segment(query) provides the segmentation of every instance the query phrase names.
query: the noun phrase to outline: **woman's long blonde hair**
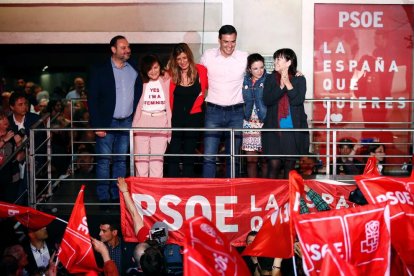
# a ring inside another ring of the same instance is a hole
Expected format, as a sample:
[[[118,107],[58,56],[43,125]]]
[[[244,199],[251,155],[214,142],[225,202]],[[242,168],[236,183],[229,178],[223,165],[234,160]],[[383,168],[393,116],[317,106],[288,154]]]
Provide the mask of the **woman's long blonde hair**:
[[[177,63],[177,58],[181,53],[185,53],[189,62],[189,67],[187,73],[187,75],[189,79],[189,84],[193,84],[197,76],[197,73],[195,65],[193,53],[189,47],[186,43],[179,43],[174,46],[174,47],[171,53],[168,64],[169,73],[170,73],[172,81],[177,85],[178,85],[182,82],[181,75],[181,69]]]

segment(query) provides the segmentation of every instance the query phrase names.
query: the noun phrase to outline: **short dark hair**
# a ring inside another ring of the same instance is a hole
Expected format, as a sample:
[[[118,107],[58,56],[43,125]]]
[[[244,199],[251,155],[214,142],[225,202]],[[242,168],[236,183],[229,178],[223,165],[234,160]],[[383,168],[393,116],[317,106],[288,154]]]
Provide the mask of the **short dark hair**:
[[[247,235],[246,237],[246,241],[247,243],[247,238],[250,236],[256,236],[258,232],[253,230],[254,231],[250,231]]]
[[[352,145],[353,141],[351,139],[347,138],[343,138],[339,140],[340,141],[338,142],[342,144],[339,144],[339,148],[344,148],[346,146],[350,148],[353,148],[353,143]]]
[[[118,41],[118,40],[125,39],[126,39],[125,37],[121,35],[118,35],[114,37],[110,40],[110,47],[116,47],[116,45]]]
[[[222,35],[226,35],[235,34],[237,35],[237,31],[234,26],[230,25],[223,25],[219,30],[219,39],[221,39]]]
[[[145,83],[149,82],[148,72],[151,70],[152,66],[156,63],[158,63],[160,67],[160,75],[163,75],[163,67],[161,61],[157,55],[153,54],[148,54],[144,56],[141,61],[140,71],[143,82]]]
[[[109,225],[109,229],[112,231],[117,230],[119,235],[121,233],[120,230],[119,224],[113,221],[107,220],[101,220],[100,225]]]
[[[291,61],[291,64],[288,69],[288,73],[293,76],[296,74],[297,70],[297,57],[295,53],[292,49],[288,48],[283,48],[278,50],[273,54],[273,58],[274,60],[279,57],[282,57],[286,59],[286,61]]]
[[[143,255],[141,257],[140,262],[141,268],[145,275],[151,275],[156,276],[160,275],[165,275],[166,268],[165,261],[164,257],[159,248],[154,246],[151,246],[145,250]]]
[[[11,95],[9,99],[9,106],[14,106],[17,100],[21,98],[23,98],[27,100],[27,95],[26,97],[25,93],[16,91],[16,92],[11,93]]]

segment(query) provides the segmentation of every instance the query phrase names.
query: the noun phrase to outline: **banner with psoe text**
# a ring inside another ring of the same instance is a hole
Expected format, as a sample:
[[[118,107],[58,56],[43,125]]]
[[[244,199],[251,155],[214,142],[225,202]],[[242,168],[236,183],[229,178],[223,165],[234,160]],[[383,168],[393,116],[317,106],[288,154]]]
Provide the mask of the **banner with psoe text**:
[[[385,5],[373,4],[315,4],[314,9],[314,99],[336,99],[331,104],[330,114],[327,114],[327,102],[313,102],[313,120],[317,122],[315,127],[323,127],[329,119],[331,127],[340,128],[356,127],[361,128],[391,128],[396,126],[388,123],[376,124],[374,122],[407,122],[407,125],[397,125],[401,128],[410,127],[409,123],[412,115],[412,104],[403,100],[413,99],[412,90],[413,72],[412,68],[413,60],[413,31],[414,5],[389,4]],[[386,148],[387,154],[399,154],[408,152],[408,146],[403,143],[409,143],[411,134],[407,132],[395,132],[391,131],[353,132],[339,133],[337,139],[345,138],[354,138],[356,142],[372,141],[394,144]],[[325,132],[314,132],[314,141],[326,141]],[[389,163],[404,163],[390,157]],[[320,154],[324,154],[326,149],[322,148]],[[359,101],[344,101],[349,99],[356,99]]]
[[[225,234],[234,247],[245,245],[245,238],[248,232],[260,229],[263,223],[263,218],[273,210],[282,209],[288,203],[289,185],[288,180],[278,180],[249,178],[231,179],[171,178],[167,179],[129,177],[126,181],[133,200],[143,218],[144,224],[149,228],[157,221],[164,221],[169,227],[169,236],[171,241],[181,244],[184,238],[183,227],[185,221],[195,216],[203,216],[212,221],[219,231]],[[357,186],[333,181],[305,180],[305,184],[320,194],[325,201],[334,209],[348,208],[354,204],[347,201],[350,191],[354,190]],[[131,217],[126,209],[121,196],[121,222],[123,235],[126,241],[133,242],[137,241],[133,230]],[[305,198],[310,211],[314,210],[314,205],[309,199]]]

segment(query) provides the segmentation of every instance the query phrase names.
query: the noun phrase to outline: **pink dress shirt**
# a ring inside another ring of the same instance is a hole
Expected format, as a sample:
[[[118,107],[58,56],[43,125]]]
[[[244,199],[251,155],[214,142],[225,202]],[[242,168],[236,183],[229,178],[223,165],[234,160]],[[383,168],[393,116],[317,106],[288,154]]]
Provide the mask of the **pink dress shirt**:
[[[201,58],[200,63],[206,67],[208,72],[208,87],[209,87],[206,99],[206,102],[222,106],[228,106],[243,103],[242,90],[243,80],[246,69],[248,52],[246,52],[235,50],[231,56],[227,57],[222,56],[219,48],[215,48],[206,50]]]

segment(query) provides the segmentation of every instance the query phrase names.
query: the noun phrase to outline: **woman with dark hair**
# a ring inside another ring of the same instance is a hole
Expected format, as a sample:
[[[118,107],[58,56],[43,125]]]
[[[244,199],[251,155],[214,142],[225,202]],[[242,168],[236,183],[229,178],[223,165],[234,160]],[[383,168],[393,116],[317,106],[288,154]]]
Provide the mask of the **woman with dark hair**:
[[[267,107],[267,114],[265,119],[263,128],[268,129],[293,129],[297,128],[302,129],[308,128],[307,120],[307,116],[304,109],[304,105],[306,90],[306,80],[303,76],[298,74],[297,67],[297,58],[295,52],[290,49],[284,48],[276,51],[273,56],[275,69],[271,75],[267,76],[266,80],[264,84],[263,99],[264,103]],[[283,178],[288,179],[289,172],[294,169],[296,161],[299,157],[290,155],[306,155],[309,150],[309,131],[268,131],[262,133],[263,141],[263,152],[267,155],[276,155],[273,157],[269,157],[269,178],[278,178],[283,167]]]
[[[167,73],[164,74],[161,62],[157,56],[151,54],[143,57],[141,63],[141,72],[143,83],[143,93],[138,104],[133,120],[132,126],[144,128],[171,128],[171,110],[169,102],[169,86],[170,78]],[[170,139],[170,131],[159,130],[153,131],[134,131],[134,153],[140,155],[135,157],[135,168],[136,176],[143,177],[163,177],[163,155],[166,151],[167,145]]]
[[[375,144],[370,144],[368,147],[368,152],[371,157],[374,156],[376,159],[377,167],[378,171],[381,175],[384,174],[385,152],[385,147],[383,144],[377,143]]]
[[[258,129],[262,128],[267,109],[263,102],[263,93],[264,83],[267,75],[264,64],[264,57],[257,53],[255,53],[248,56],[247,61],[246,75],[245,76],[242,89],[244,104],[244,113],[243,128],[248,129]],[[244,150],[248,156],[247,159],[247,169],[248,177],[258,177],[258,169],[257,167],[259,158],[256,155],[262,152],[261,132],[256,130],[243,131],[242,150]],[[262,165],[262,176],[267,177],[267,167],[264,161]]]
[[[202,65],[195,63],[192,51],[186,43],[180,43],[175,45],[170,56],[169,63],[169,71],[171,78],[169,91],[170,95],[170,101],[172,112],[172,121],[171,123],[173,128],[202,128],[204,123],[204,113],[202,107],[207,87],[207,69]],[[169,151],[170,154],[194,154],[200,137],[200,132],[194,131],[173,131]],[[194,166],[196,158],[191,156],[182,157],[183,166],[182,177],[195,177]],[[180,177],[179,167],[180,157],[176,156],[172,156],[168,158],[167,174],[171,177]]]

